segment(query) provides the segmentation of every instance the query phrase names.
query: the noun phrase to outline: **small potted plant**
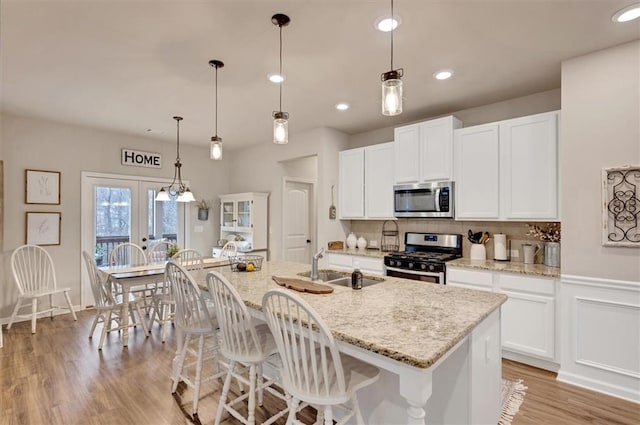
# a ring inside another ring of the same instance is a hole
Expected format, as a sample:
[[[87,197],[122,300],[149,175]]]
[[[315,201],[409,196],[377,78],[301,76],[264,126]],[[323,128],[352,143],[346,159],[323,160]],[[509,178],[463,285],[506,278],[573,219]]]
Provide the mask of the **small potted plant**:
[[[561,224],[557,222],[553,222],[545,225],[536,225],[528,224],[529,230],[526,235],[539,238],[544,244],[544,264],[553,267],[560,267],[560,251],[561,229]]]
[[[198,220],[204,221],[208,220],[208,216],[210,207],[208,201],[204,200],[199,200],[196,205],[198,209]]]
[[[106,253],[106,250],[104,246],[100,245],[96,245],[94,257],[97,266],[101,266],[102,265],[104,261],[104,257]]]

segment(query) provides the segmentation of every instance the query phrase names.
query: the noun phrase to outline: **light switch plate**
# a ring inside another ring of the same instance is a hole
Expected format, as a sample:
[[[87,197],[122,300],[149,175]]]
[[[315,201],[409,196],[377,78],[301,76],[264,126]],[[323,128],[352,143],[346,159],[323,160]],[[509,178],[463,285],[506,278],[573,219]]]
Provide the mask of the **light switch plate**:
[[[519,250],[515,249],[517,250],[513,250],[509,251],[511,252],[511,258],[519,258]]]
[[[195,225],[193,231],[194,229],[194,233],[203,233],[204,229],[205,228],[201,225]]]
[[[378,240],[373,240],[369,241],[369,247],[373,248],[377,248],[379,247],[378,242]]]

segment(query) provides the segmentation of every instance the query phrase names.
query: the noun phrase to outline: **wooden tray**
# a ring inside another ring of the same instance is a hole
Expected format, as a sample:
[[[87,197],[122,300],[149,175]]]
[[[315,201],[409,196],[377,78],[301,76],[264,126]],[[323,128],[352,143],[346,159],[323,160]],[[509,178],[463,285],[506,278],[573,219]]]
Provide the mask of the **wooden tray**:
[[[277,284],[286,288],[301,292],[306,292],[314,294],[326,294],[331,293],[335,290],[331,286],[303,280],[294,278],[272,276],[272,278]]]

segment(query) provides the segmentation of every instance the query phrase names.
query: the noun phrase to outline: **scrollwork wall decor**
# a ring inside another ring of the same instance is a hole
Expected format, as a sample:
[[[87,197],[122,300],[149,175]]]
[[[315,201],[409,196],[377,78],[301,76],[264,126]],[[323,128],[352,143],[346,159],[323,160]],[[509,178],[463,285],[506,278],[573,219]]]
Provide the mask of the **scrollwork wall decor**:
[[[640,247],[640,166],[627,166],[623,167],[604,169],[602,174],[603,186],[603,245],[608,246]]]

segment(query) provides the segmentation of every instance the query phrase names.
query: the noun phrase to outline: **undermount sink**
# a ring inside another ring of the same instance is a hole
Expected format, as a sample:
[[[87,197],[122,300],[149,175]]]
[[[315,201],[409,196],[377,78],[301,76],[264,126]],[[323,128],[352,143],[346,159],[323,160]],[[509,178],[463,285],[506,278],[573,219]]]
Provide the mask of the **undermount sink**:
[[[351,273],[332,270],[318,270],[318,280],[322,281],[329,284],[338,285],[347,287],[351,287]],[[363,287],[371,286],[384,281],[385,279],[371,276],[364,276],[362,283]],[[310,277],[311,271],[298,273],[299,276]]]

